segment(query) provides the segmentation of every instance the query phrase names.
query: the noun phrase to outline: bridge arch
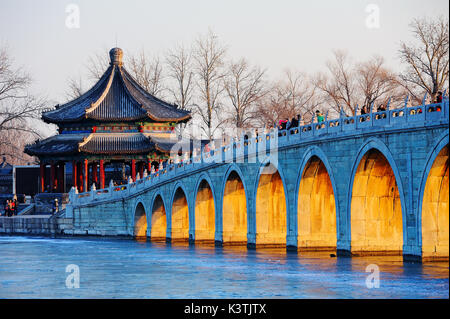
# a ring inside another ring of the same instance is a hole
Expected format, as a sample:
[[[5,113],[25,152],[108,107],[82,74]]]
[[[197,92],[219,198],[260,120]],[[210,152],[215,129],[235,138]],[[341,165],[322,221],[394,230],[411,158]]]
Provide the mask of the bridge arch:
[[[137,200],[134,206],[133,231],[133,237],[137,239],[138,240],[142,240],[146,239],[147,235],[148,222],[147,221],[147,215],[145,207],[141,198]]]
[[[186,190],[184,186],[180,183],[177,183],[174,188],[171,198],[171,242],[185,242],[189,241],[189,203]]]
[[[297,227],[297,244],[299,249],[336,249],[337,241],[337,225],[339,225],[339,202],[337,199],[337,189],[335,179],[327,157],[323,151],[317,146],[311,146],[305,153],[302,159],[297,179],[296,186],[294,207],[297,207],[297,214],[295,214]]]
[[[287,214],[288,201],[287,190],[284,175],[280,165],[276,166],[268,159],[260,165],[258,174],[256,178],[254,191],[255,193],[254,209],[255,215],[256,246],[265,247],[286,247],[287,234],[288,212]]]
[[[417,214],[417,237],[421,251],[422,258],[425,260],[434,259],[449,259],[449,134],[445,131],[439,138],[429,153],[426,161],[421,180],[417,205],[418,209]]]
[[[167,232],[167,222],[166,207],[164,199],[160,192],[156,192],[152,197],[151,206],[151,210],[150,233],[150,240],[159,242],[162,241],[166,242]]]
[[[224,245],[234,245],[247,244],[248,224],[249,224],[248,219],[247,207],[249,207],[247,189],[242,172],[238,166],[233,163],[228,168],[224,176],[222,183],[222,191],[221,193],[223,197],[222,204],[222,241]]]
[[[386,145],[380,140],[376,138],[369,138],[360,148],[353,163],[348,192],[347,220],[348,234],[350,238],[352,252],[359,253],[377,253],[400,254],[403,250],[403,245],[407,243],[406,236],[406,202],[399,170],[391,153]]]
[[[195,242],[214,243],[215,239],[215,233],[216,227],[215,223],[216,219],[216,209],[214,185],[207,173],[202,173],[197,180],[195,188],[194,199],[194,236]]]

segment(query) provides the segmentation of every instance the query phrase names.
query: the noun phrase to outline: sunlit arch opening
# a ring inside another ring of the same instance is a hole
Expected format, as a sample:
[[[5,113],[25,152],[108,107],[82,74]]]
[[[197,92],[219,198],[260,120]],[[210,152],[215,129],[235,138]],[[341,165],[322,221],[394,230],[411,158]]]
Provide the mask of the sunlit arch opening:
[[[225,185],[223,203],[223,245],[232,245],[247,244],[247,208],[245,191],[244,186],[238,174],[234,171],[229,175]]]
[[[353,184],[351,206],[351,242],[352,252],[362,254],[382,254],[397,255],[402,253],[403,237],[402,212],[400,196],[394,173],[388,161],[382,153],[375,149],[370,149],[363,157],[360,162],[355,175]]]
[[[258,185],[256,200],[256,245],[262,247],[277,247],[286,246],[286,203],[283,183],[280,175],[277,169],[271,163],[262,169]]]
[[[145,211],[144,207],[142,203],[138,203],[136,207],[134,218],[134,237],[138,240],[144,240],[146,239],[147,231],[147,220]]]
[[[167,224],[166,213],[162,197],[159,195],[155,198],[152,209],[151,229],[151,233],[150,235],[151,241],[165,241],[167,232]]]
[[[425,260],[430,259],[441,259],[448,260],[449,256],[449,147],[447,144],[439,153],[434,161],[430,171],[428,175],[423,196],[422,211],[422,255]]]
[[[195,241],[207,243],[208,242],[214,242],[215,238],[215,212],[214,199],[212,191],[210,186],[206,180],[202,180],[200,184],[198,189],[197,194],[195,205]]]
[[[189,214],[188,205],[187,201],[186,196],[182,188],[178,188],[174,196],[172,208],[172,231],[171,238],[172,242],[183,241],[189,241]]]
[[[303,250],[314,249],[328,250],[336,248],[337,235],[336,234],[336,211],[334,194],[332,184],[326,168],[323,162],[318,157],[313,156],[308,162],[304,168],[300,182],[298,198],[298,248]]]

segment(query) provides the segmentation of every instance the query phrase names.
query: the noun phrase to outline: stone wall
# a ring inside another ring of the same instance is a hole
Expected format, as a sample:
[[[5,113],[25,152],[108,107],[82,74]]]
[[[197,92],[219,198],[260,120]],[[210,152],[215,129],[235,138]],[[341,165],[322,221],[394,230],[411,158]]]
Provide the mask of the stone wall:
[[[41,193],[35,195],[34,199],[35,205],[35,212],[42,214],[52,214],[53,210],[54,200],[57,199],[59,206],[59,211],[63,210],[68,202],[69,198],[67,193]]]
[[[135,221],[127,219],[132,217],[127,215],[128,207],[123,207],[124,201],[112,201],[99,206],[88,206],[75,208],[72,213],[68,214],[68,210],[66,208],[66,216],[74,220],[72,229],[65,229],[62,233],[70,235],[88,235],[111,236],[132,236],[133,232],[132,228]]]
[[[56,218],[49,215],[36,215],[34,216],[28,215],[26,216],[0,217],[0,234],[17,235],[41,235],[48,236],[69,233],[73,229],[72,219],[62,218]]]

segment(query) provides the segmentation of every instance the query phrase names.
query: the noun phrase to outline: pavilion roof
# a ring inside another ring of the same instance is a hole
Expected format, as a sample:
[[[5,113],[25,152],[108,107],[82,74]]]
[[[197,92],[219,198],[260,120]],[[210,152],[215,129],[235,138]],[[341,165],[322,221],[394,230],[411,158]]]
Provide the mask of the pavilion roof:
[[[43,113],[42,117],[45,122],[58,124],[65,123],[81,122],[86,119],[108,122],[135,121],[178,122],[184,122],[192,118],[189,111],[177,109],[175,105],[170,104],[159,99],[149,93],[139,85],[123,66],[122,59],[122,50],[118,48],[113,48],[110,52],[111,60],[110,65],[96,84],[89,90],[77,98],[63,105],[57,105],[55,110],[50,111]]]
[[[180,142],[172,137],[157,137],[151,134],[137,132],[135,133],[97,133],[75,134],[59,134],[25,147],[25,152],[32,156],[74,155],[77,154],[106,154],[110,155],[141,154],[147,154],[154,151],[159,151],[163,153],[168,153],[175,144]]]

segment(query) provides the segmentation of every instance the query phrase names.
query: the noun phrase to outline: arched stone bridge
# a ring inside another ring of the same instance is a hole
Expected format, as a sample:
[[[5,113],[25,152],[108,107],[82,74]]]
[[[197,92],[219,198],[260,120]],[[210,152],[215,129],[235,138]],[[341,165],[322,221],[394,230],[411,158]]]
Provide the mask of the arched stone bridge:
[[[449,155],[449,104],[447,98],[442,103],[407,107],[352,117],[345,117],[307,125],[286,131],[276,131],[262,135],[245,137],[224,147],[205,153],[181,164],[172,164],[156,174],[144,177],[131,184],[78,194],[72,189],[65,218],[73,218],[74,228],[66,233],[77,234],[144,236],[153,241],[175,241],[206,242],[227,245],[245,244],[249,247],[278,246],[301,250],[336,249],[339,255],[357,254],[402,254],[406,257],[448,259],[449,251],[448,227],[449,179],[448,159]]]

